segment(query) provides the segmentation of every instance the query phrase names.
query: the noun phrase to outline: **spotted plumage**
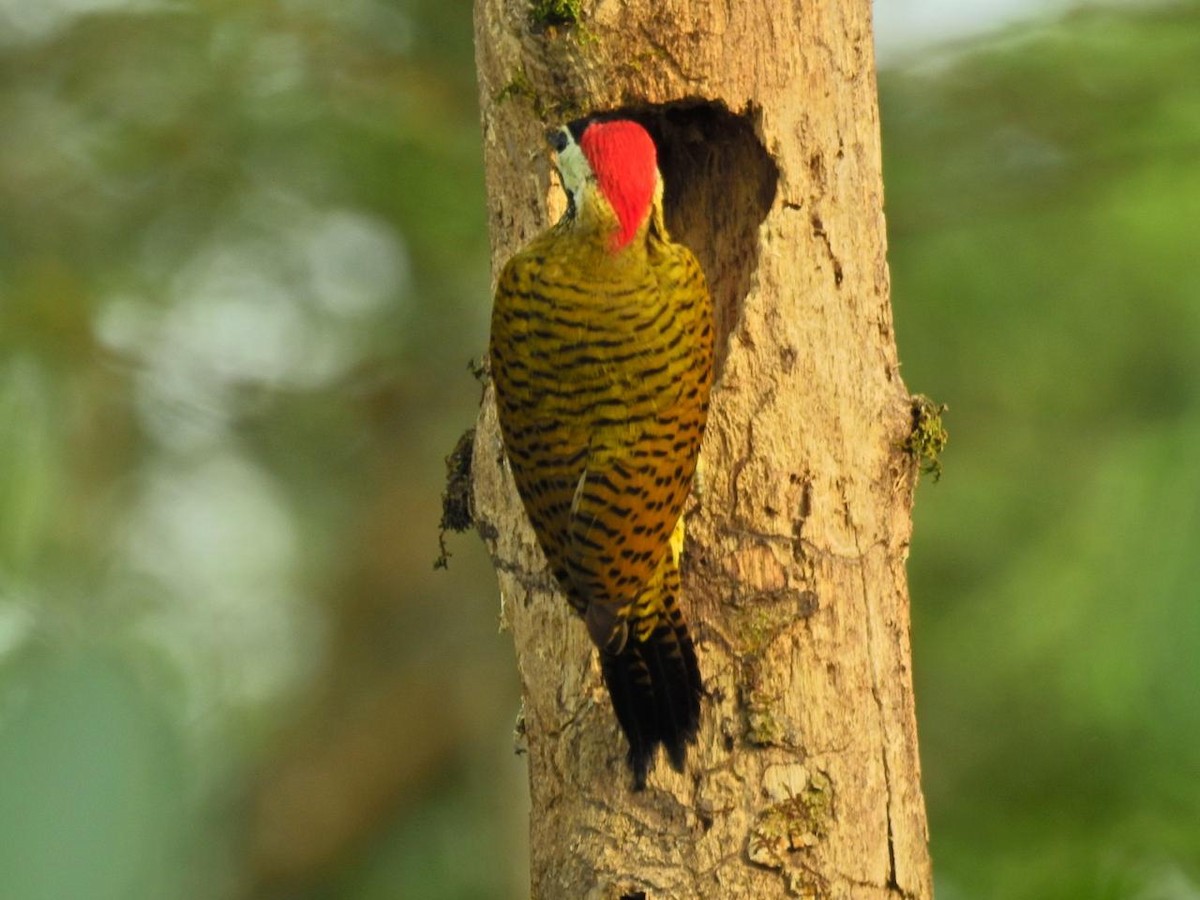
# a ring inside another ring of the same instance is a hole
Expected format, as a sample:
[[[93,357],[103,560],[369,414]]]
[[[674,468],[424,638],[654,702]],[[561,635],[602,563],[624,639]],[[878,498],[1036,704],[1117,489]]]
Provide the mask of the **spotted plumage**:
[[[642,787],[659,743],[679,770],[698,726],[701,685],[694,647],[678,605],[681,514],[692,482],[708,409],[713,357],[711,301],[699,263],[688,249],[670,240],[662,221],[662,187],[650,138],[641,126],[627,121],[583,121],[551,134],[570,208],[561,220],[509,260],[499,278],[493,314],[490,354],[502,435],[517,488],[551,570],[599,649],[605,683],[630,746],[629,759],[637,787]]]

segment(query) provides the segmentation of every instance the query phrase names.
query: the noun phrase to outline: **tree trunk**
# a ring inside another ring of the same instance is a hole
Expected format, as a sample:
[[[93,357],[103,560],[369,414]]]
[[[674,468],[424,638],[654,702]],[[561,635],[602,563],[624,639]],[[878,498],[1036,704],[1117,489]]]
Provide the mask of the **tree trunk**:
[[[698,488],[688,510],[683,602],[697,645],[706,692],[699,742],[682,777],[660,763],[644,793],[631,792],[624,748],[585,629],[555,589],[504,464],[491,390],[485,396],[474,449],[473,511],[499,571],[504,621],[513,633],[524,694],[523,727],[529,756],[533,898],[930,897],[931,885],[912,693],[905,563],[918,465],[904,447],[913,426],[912,403],[898,374],[886,268],[878,122],[869,1],[709,3],[670,0],[476,0],[475,22],[494,268],[558,216],[565,203],[551,179],[543,128],[587,113],[618,109],[646,125],[660,147],[668,228],[702,261],[717,305],[718,369]]]

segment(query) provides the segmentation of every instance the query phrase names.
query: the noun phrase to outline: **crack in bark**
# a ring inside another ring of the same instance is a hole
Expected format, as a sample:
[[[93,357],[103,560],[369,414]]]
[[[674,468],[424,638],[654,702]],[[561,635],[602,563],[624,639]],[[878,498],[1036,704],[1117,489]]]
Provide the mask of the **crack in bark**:
[[[886,808],[887,826],[888,875],[886,885],[889,888],[900,890],[897,880],[896,869],[894,833],[892,810],[892,790],[890,770],[885,747],[881,753],[885,784],[887,791],[887,804]]]
[[[522,564],[516,561],[497,556],[492,554],[493,567],[499,572],[510,576],[523,588],[528,592],[542,592],[558,596],[559,592],[551,574],[544,565],[537,571],[530,571]]]
[[[832,266],[835,286],[840,289],[844,279],[842,264],[832,248],[831,241],[820,216],[815,211],[811,217],[810,222],[813,236],[819,239],[825,248],[826,254]]]
[[[655,30],[647,23],[643,23],[641,27],[642,35],[646,42],[654,52],[655,57],[661,62],[681,81],[688,84],[694,84],[699,80],[687,73],[671,49],[655,36]]]
[[[739,510],[741,503],[741,491],[739,483],[741,475],[753,457],[755,444],[755,423],[767,408],[774,402],[778,392],[778,384],[772,384],[758,399],[748,416],[745,430],[746,436],[744,453],[731,466],[730,484],[732,497],[731,507],[734,520],[742,520]]]
[[[551,737],[561,736],[572,730],[579,722],[588,710],[594,706],[590,699],[584,694],[579,702],[568,708],[570,713],[557,727],[547,726],[546,734]],[[585,676],[580,682],[585,682],[588,680]]]
[[[887,832],[887,879],[885,885],[889,890],[894,889],[904,894],[897,881],[894,839],[893,810],[893,789],[887,747],[888,731],[880,686],[877,654],[874,649],[876,645],[876,623],[870,596],[865,564],[865,555],[861,549],[859,528],[851,519],[848,503],[843,493],[843,504],[845,515],[864,564],[859,566],[863,602],[866,618],[871,676],[871,693],[876,705],[881,738],[881,759],[886,795],[885,809]],[[871,546],[876,546],[882,542],[877,542]]]
[[[793,535],[767,532],[745,527],[730,525],[725,525],[717,529],[717,534],[722,537],[726,537],[736,539],[747,539],[761,541],[768,544],[774,544],[785,545],[789,547],[794,543]]]

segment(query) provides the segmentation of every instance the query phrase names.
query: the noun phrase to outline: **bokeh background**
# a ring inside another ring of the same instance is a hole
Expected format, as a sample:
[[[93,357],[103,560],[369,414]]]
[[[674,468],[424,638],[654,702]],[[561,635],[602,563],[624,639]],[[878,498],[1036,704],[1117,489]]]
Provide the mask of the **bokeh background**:
[[[444,458],[473,417],[480,392],[467,364],[484,349],[489,307],[485,208],[468,4],[427,0],[0,0],[0,899],[518,898],[526,894],[524,761],[511,752],[518,689],[509,641],[498,633],[496,587],[478,540],[452,539],[449,571],[434,571]],[[944,478],[920,486],[911,566],[918,715],[939,898],[1200,898],[1200,3],[1070,4],[878,0],[888,225],[898,338],[908,386],[950,406]]]

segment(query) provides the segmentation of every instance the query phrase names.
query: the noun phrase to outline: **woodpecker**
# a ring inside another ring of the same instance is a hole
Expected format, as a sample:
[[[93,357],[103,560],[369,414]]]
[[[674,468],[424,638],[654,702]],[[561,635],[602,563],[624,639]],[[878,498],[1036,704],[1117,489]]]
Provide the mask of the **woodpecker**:
[[[499,277],[493,310],[489,353],[503,443],[519,494],[552,573],[598,649],[604,683],[625,737],[635,789],[643,789],[661,744],[675,770],[683,772],[688,744],[696,739],[700,710],[701,680],[694,645],[679,606],[683,508],[691,486],[707,416],[713,369],[713,310],[703,271],[691,251],[670,239],[663,221],[663,188],[654,141],[642,126],[630,120],[590,118],[576,121],[547,133],[569,205],[561,219],[508,260]]]

